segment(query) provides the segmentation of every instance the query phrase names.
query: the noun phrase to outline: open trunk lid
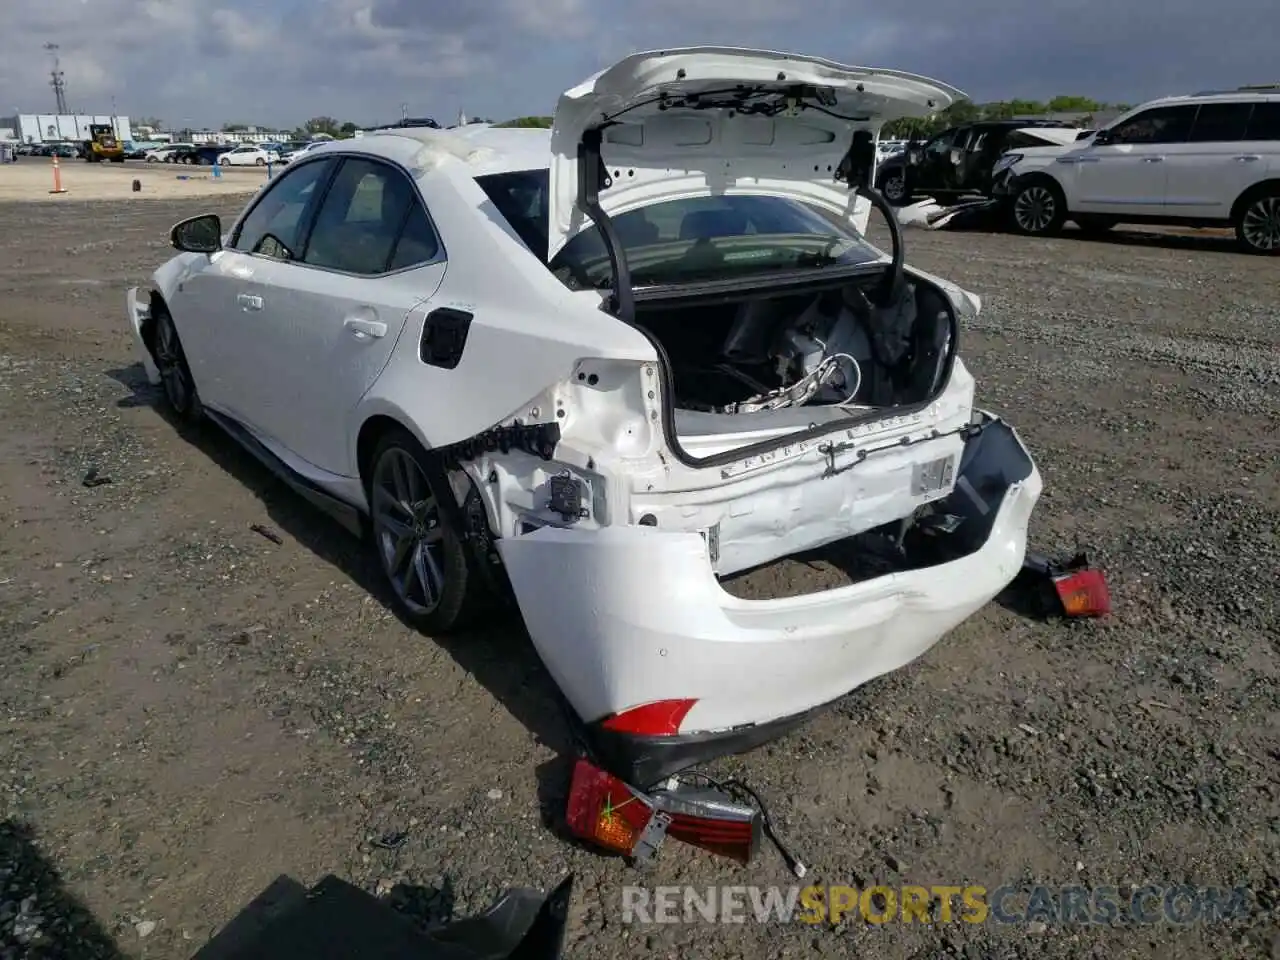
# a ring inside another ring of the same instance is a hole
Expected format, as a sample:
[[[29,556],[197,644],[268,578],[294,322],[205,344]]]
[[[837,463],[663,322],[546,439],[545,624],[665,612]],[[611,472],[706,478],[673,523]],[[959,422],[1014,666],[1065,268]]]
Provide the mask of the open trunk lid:
[[[561,95],[552,130],[548,259],[593,222],[582,208],[579,153],[585,133],[601,130],[600,154],[609,178],[598,199],[604,212],[611,216],[663,200],[728,193],[746,193],[791,197],[852,218],[862,233],[870,210],[864,197],[855,203],[847,187],[833,178],[857,128],[878,131],[886,121],[908,116],[927,116],[965,97],[961,91],[935,80],[895,70],[849,66],[818,58],[766,51],[710,46],[633,54]]]

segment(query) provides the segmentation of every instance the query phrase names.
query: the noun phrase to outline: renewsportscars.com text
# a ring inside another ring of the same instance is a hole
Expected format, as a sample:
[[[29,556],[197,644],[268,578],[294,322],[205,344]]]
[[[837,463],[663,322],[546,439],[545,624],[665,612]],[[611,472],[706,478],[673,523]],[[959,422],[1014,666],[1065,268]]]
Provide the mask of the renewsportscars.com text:
[[[622,893],[622,921],[631,924],[674,923],[761,923],[794,922],[821,924],[860,918],[871,923],[993,923],[1004,924],[1120,925],[1217,923],[1248,918],[1254,901],[1249,889],[1150,884],[1136,887],[1035,886],[919,885],[857,887],[836,885],[778,887],[744,886],[684,887],[624,887]]]

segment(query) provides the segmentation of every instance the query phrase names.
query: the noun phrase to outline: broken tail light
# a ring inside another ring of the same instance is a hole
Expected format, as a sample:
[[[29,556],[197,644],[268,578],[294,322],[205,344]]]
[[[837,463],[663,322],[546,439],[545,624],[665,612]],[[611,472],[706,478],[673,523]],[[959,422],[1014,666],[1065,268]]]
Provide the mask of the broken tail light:
[[[1053,578],[1054,587],[1061,602],[1064,613],[1069,617],[1094,617],[1106,615],[1111,611],[1111,605],[1108,587],[1101,571],[1094,569],[1083,569],[1072,572],[1060,574]]]
[[[639,849],[641,839],[654,817],[654,808],[648,799],[622,781],[584,759],[579,759],[574,766],[566,814],[566,823],[572,835],[625,855],[643,857],[645,852]]]
[[[1079,553],[1064,562],[1040,554],[1027,551],[1018,581],[1029,586],[1038,606],[1043,607],[1042,614],[1047,616],[1086,617],[1099,617],[1111,613],[1111,602],[1109,592],[1103,572],[1090,566],[1086,553]]]
[[[761,813],[753,807],[735,801],[715,789],[698,789],[679,782],[667,789],[655,791],[652,798],[657,808],[671,817],[666,834],[676,839],[737,861],[745,865],[751,861],[759,845],[762,829]]]
[[[566,816],[567,827],[574,836],[642,862],[650,858],[667,835],[745,864],[751,861],[758,847],[762,829],[761,815],[755,808],[738,802],[718,790],[692,787],[673,779],[648,796],[584,759],[578,759],[573,772]]]

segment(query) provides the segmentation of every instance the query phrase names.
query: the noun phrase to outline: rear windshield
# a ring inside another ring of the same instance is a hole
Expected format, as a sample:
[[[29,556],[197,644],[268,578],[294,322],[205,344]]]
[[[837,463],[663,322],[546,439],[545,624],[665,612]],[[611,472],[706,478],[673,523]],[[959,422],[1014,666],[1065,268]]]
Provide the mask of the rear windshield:
[[[791,199],[765,196],[719,196],[668,200],[615,216],[612,221],[623,246],[635,286],[675,284],[726,278],[784,270],[875,261],[883,256],[849,225],[833,215]],[[530,250],[545,261],[548,247],[548,173],[547,169],[480,176],[477,180],[497,209]],[[571,289],[606,288],[611,282],[611,267],[598,228],[592,227],[569,242],[549,266]]]

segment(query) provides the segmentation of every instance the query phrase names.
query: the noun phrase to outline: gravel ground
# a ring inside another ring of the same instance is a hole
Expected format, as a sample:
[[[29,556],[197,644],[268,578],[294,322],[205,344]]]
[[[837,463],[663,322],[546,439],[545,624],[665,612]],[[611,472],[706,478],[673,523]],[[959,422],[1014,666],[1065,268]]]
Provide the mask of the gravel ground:
[[[857,692],[796,734],[727,765],[767,798],[782,833],[822,883],[907,884],[1241,885],[1255,891],[1249,920],[1188,926],[920,923],[623,925],[622,885],[792,883],[772,849],[745,868],[672,844],[645,874],[564,841],[554,823],[565,792],[564,734],[547,678],[515,625],[443,643],[412,634],[392,615],[364,550],[217,435],[184,437],[157,411],[126,336],[122,293],[167,257],[166,228],[201,206],[157,200],[147,204],[0,205],[0,842],[0,957],[187,957],[281,873],[310,884],[329,871],[438,916],[475,912],[507,885],[550,886],[571,870],[578,878],[568,954],[573,958],[870,956],[996,958],[1280,956],[1280,692],[1277,657],[1280,550],[1280,313],[1276,261],[1240,256],[1223,240],[1155,234],[1047,240],[908,231],[912,261],[981,293],[985,311],[962,335],[983,403],[1013,421],[1037,457],[1047,485],[1033,536],[1050,549],[1088,544],[1109,571],[1117,613],[1104,623],[1039,624],[991,605],[913,666]],[[280,545],[250,530],[256,523],[280,532]],[[84,486],[90,468],[112,482]]]

